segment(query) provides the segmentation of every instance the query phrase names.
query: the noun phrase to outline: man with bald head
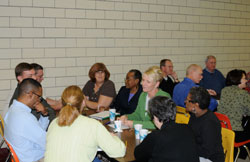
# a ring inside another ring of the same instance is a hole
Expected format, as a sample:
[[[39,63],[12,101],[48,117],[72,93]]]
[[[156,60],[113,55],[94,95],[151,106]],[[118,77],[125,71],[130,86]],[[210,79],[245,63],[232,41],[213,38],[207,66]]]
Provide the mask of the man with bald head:
[[[173,92],[173,99],[177,106],[185,107],[185,101],[191,88],[193,87],[197,87],[201,79],[203,78],[202,73],[202,69],[199,65],[195,64],[190,64],[192,65],[189,65],[186,71],[186,76],[183,81],[176,85]],[[215,110],[217,106],[217,102],[215,99],[211,98],[210,102],[209,109],[213,111]],[[216,92],[212,90],[208,90],[209,94],[212,95],[216,95]]]

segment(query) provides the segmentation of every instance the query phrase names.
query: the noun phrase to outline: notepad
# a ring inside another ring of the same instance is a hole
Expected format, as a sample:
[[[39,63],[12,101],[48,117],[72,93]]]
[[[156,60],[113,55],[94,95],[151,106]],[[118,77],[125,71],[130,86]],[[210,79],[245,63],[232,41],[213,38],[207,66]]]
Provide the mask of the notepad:
[[[93,118],[99,120],[103,120],[109,118],[109,111],[104,111],[94,114],[93,114],[88,117]]]

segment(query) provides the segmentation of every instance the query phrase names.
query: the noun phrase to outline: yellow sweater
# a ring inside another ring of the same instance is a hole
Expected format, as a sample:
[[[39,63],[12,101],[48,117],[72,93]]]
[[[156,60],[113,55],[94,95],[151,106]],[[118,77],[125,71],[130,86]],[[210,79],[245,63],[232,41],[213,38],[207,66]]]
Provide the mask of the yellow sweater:
[[[126,150],[126,148],[123,142],[116,136],[112,136],[102,124],[94,119],[91,119],[87,117],[80,115],[72,124],[71,126],[60,127],[57,123],[57,118],[50,124],[47,135],[47,141],[45,155],[45,162],[92,162],[96,154],[98,146],[107,154],[111,157],[124,157]]]

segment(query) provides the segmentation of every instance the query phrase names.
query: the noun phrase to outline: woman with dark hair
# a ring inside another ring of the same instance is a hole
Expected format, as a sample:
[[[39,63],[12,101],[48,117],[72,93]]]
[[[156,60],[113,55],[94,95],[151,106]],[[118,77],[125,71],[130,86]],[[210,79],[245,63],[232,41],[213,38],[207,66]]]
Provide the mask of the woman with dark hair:
[[[195,87],[191,88],[185,102],[186,106],[186,110],[190,112],[191,116],[188,125],[190,126],[194,133],[199,156],[201,162],[225,162],[223,149],[222,145],[221,126],[219,121],[213,112],[208,109],[208,108],[210,101],[210,96],[207,90],[202,87]]]
[[[109,107],[112,103],[116,95],[115,87],[114,83],[110,80],[109,81],[110,74],[106,67],[103,63],[96,63],[90,68],[89,72],[89,76],[90,80],[87,82],[82,90],[85,97],[85,102],[87,107],[93,109],[97,109],[99,112],[99,108],[103,107],[105,108]]]
[[[123,142],[117,137],[108,132],[106,128],[102,124],[96,120],[81,115],[84,105],[84,97],[81,90],[78,86],[68,86],[64,91],[61,98],[63,106],[59,113],[59,116],[53,121],[49,127],[47,135],[47,142],[45,156],[45,162],[90,162],[94,159],[97,152],[98,146],[111,157],[121,157],[125,155],[126,148]]]
[[[160,162],[199,162],[199,158],[196,149],[195,141],[193,133],[191,129],[185,124],[179,124],[175,123],[176,111],[176,105],[172,100],[167,97],[163,96],[156,96],[149,101],[149,109],[150,115],[155,125],[159,130],[153,132],[147,135],[147,136],[140,145],[135,148],[134,156],[135,154],[136,161],[143,162],[151,161]]]
[[[134,112],[137,106],[139,97],[142,91],[141,81],[142,79],[142,75],[140,71],[135,69],[131,69],[127,74],[125,80],[125,86],[122,86],[119,91],[116,97],[114,104],[115,108],[118,113],[119,111],[121,115],[128,114],[130,114]]]
[[[229,117],[231,124],[232,128],[235,132],[235,141],[237,142],[241,142],[250,139],[250,136],[249,131],[244,131],[241,125],[243,115],[250,115],[250,96],[247,92],[247,91],[243,90],[246,86],[246,75],[245,71],[236,69],[231,71],[227,74],[226,81],[226,87],[222,89],[221,97],[219,106],[218,107],[218,111],[221,113],[225,114]],[[246,154],[245,149],[242,149],[241,153],[239,157],[241,158],[245,158]],[[248,148],[250,147],[248,144]]]

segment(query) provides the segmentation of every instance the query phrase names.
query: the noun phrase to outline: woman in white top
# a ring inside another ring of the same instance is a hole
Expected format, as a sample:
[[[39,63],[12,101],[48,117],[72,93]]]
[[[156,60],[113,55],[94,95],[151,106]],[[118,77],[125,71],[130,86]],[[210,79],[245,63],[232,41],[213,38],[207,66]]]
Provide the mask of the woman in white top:
[[[65,89],[62,95],[61,99],[64,106],[60,111],[59,116],[51,124],[48,130],[47,137],[47,142],[45,156],[45,162],[89,162],[93,161],[97,151],[97,148],[100,147],[108,156],[113,157],[121,157],[125,155],[126,148],[123,142],[117,137],[109,133],[105,127],[99,122],[94,119],[89,118],[81,115],[83,108],[84,104],[84,97],[81,90],[78,86],[70,86]]]

